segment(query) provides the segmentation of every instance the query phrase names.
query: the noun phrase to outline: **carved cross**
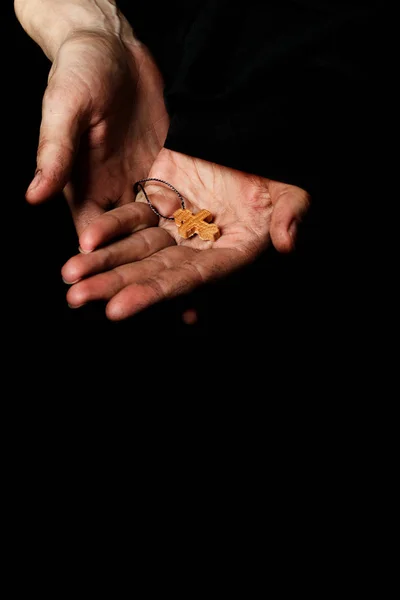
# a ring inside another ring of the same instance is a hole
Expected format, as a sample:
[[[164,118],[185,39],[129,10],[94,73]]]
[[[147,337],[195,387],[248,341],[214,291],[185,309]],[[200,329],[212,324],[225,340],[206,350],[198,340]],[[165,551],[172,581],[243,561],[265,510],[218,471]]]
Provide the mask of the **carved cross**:
[[[190,210],[180,208],[173,213],[173,216],[178,229],[179,234],[184,238],[188,238],[197,233],[202,240],[216,241],[220,236],[220,232],[218,226],[211,222],[213,217],[209,211],[205,209],[200,210],[200,212],[194,215]]]

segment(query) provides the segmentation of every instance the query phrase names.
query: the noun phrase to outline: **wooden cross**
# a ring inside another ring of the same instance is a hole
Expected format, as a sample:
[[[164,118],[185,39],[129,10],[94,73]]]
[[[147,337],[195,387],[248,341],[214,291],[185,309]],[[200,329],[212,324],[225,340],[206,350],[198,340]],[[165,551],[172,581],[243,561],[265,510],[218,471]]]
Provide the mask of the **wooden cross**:
[[[173,216],[178,229],[179,234],[184,238],[188,238],[197,233],[202,240],[216,241],[220,236],[220,232],[218,226],[210,221],[212,221],[212,215],[208,210],[203,209],[194,216],[190,210],[180,208],[173,213]]]

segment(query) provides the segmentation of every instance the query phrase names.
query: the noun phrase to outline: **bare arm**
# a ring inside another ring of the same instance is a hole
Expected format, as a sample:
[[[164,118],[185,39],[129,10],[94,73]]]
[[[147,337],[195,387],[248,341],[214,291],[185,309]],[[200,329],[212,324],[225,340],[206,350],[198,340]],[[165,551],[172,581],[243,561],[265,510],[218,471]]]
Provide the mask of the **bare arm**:
[[[53,61],[59,48],[66,38],[79,31],[85,31],[101,32],[114,35],[126,41],[135,42],[131,27],[117,6],[117,2],[113,0],[14,0],[14,9],[18,20],[27,33],[41,48],[48,58]]]

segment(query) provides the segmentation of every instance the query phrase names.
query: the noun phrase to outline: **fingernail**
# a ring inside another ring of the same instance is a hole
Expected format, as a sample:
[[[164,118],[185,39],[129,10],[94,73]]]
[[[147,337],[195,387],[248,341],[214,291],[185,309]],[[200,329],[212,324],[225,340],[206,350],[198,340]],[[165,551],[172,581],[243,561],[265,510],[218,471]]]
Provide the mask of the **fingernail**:
[[[80,281],[80,278],[77,279],[73,281],[69,281],[63,278],[62,279],[63,283],[65,283],[67,285],[72,285]]]
[[[34,178],[29,186],[27,190],[27,192],[33,191],[39,184],[41,179],[41,174],[42,174],[41,170],[38,170],[35,175]]]
[[[80,253],[85,254],[91,253],[93,250],[94,249],[88,250],[84,250],[80,245],[78,249]]]

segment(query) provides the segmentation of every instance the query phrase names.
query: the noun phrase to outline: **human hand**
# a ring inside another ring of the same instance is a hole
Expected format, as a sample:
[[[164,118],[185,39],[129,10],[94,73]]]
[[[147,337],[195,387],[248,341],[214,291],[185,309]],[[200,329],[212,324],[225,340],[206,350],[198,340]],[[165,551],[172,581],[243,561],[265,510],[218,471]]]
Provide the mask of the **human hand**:
[[[110,209],[133,201],[132,182],[146,176],[165,139],[169,122],[163,99],[163,83],[160,73],[147,49],[133,38],[123,41],[114,34],[96,31],[76,31],[67,36],[55,56],[44,95],[37,159],[37,175],[25,195],[30,204],[37,204],[63,191],[69,205],[77,234],[80,235],[92,220]]]
[[[148,175],[170,182],[184,197],[186,207],[195,213],[204,208],[211,211],[222,235],[215,241],[203,241],[196,235],[188,239],[181,238],[173,221],[157,217],[148,204],[142,191],[137,195],[136,202],[114,209],[95,220],[79,236],[81,253],[69,259],[62,268],[63,280],[71,285],[67,293],[67,304],[76,308],[92,301],[106,300],[106,316],[113,321],[123,320],[156,303],[190,291],[211,280],[225,275],[253,261],[271,242],[280,253],[293,251],[297,227],[310,207],[310,196],[300,188],[232,169],[162,148]],[[180,205],[179,199],[173,191],[159,183],[147,182],[145,186],[147,196],[156,209],[165,216],[171,215]]]

